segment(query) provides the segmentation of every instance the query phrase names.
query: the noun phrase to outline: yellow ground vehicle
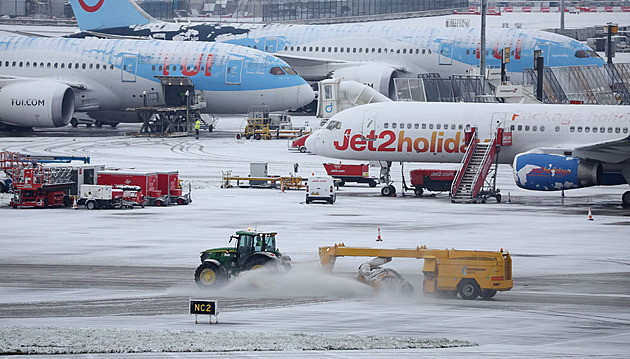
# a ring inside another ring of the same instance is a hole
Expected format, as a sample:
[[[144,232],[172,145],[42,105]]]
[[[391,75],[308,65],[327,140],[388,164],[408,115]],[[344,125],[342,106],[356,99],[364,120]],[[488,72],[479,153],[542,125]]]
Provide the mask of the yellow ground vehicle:
[[[490,299],[499,291],[508,291],[513,287],[512,274],[512,263],[510,254],[502,250],[497,252],[447,249],[427,249],[425,245],[414,249],[389,249],[354,247],[346,247],[343,243],[332,246],[319,248],[320,263],[325,270],[332,271],[337,257],[349,256],[362,257],[375,257],[384,259],[373,268],[378,268],[378,265],[388,262],[392,257],[424,259],[423,271],[424,275],[423,290],[426,293],[451,294],[458,293],[464,299],[476,299],[479,295],[484,299]]]

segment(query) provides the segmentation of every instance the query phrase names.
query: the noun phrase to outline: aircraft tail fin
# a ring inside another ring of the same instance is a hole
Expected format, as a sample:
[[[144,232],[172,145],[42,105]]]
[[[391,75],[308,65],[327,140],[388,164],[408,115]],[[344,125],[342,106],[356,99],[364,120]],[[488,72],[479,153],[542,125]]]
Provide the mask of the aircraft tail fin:
[[[95,30],[108,28],[121,27],[143,24],[157,21],[139,7],[134,0],[69,0],[74,12],[78,25],[81,31]]]

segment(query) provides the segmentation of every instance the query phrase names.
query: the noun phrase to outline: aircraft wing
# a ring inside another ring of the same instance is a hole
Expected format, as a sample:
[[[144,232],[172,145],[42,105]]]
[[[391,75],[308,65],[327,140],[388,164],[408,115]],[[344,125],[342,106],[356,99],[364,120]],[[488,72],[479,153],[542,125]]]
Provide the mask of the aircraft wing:
[[[571,156],[606,163],[621,163],[630,160],[630,136],[625,137],[620,139],[600,142],[586,145],[566,146],[547,148],[538,148],[530,152],[565,155],[567,153],[571,153]]]
[[[342,67],[347,67],[364,65],[368,63],[368,62],[347,61],[339,60],[316,58],[305,56],[289,55],[291,54],[274,53],[273,55],[283,60],[293,67],[316,66],[322,65]],[[406,68],[403,66],[394,65],[390,64],[386,64],[386,66],[391,67],[398,71],[405,72]],[[373,62],[369,62],[371,64]]]

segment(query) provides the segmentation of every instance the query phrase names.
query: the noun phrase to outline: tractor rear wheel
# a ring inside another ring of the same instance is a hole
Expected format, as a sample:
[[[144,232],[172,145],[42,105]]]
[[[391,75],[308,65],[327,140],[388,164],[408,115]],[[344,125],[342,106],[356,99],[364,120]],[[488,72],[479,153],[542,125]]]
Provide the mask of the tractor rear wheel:
[[[195,281],[198,287],[204,289],[221,286],[226,280],[227,276],[223,270],[218,266],[214,263],[210,262],[205,262],[198,266],[195,272]]]
[[[244,271],[263,269],[263,268],[271,270],[277,268],[277,262],[267,257],[260,255],[258,255],[252,258],[247,261],[243,267]]]

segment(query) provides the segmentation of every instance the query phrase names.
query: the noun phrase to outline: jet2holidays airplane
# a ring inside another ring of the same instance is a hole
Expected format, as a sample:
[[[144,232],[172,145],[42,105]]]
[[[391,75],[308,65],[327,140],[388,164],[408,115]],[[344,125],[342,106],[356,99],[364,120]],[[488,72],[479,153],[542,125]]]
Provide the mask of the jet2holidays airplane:
[[[281,24],[169,23],[156,20],[139,8],[133,0],[70,0],[81,31],[70,36],[124,37],[178,40],[214,41],[241,45],[273,53],[287,62],[308,81],[319,81],[329,77],[342,78],[367,84],[390,98],[395,98],[393,79],[397,77],[416,77],[420,74],[438,73],[443,77],[459,74],[465,74],[480,62],[480,30],[475,28],[449,27],[393,26],[376,22],[372,24],[360,23],[320,25]],[[567,37],[547,32],[513,28],[488,28],[486,34],[486,64],[492,67],[500,67],[502,50],[509,47],[511,60],[506,66],[507,73],[515,81],[521,81],[523,69],[533,67],[535,49],[541,50],[546,66],[603,65],[604,61],[587,45]]]
[[[247,113],[250,106],[268,105],[270,110],[282,110],[298,108],[312,102],[314,94],[310,86],[283,61],[261,51],[234,45],[215,43],[182,43],[154,40],[123,40],[11,37],[0,37],[0,121],[7,127],[58,127],[68,125],[75,111],[100,114],[109,112],[122,118],[126,108],[147,105],[145,98],[150,94],[151,105],[165,103],[161,80],[175,80],[179,83],[188,83],[207,103],[202,113]],[[131,122],[139,122],[134,112]]]
[[[460,163],[466,151],[465,133],[466,127],[476,127],[480,142],[489,142],[499,130],[512,132],[511,145],[501,147],[497,163],[512,164],[516,185],[527,190],[551,191],[578,188],[596,185],[609,185],[630,184],[630,108],[623,106],[514,104],[440,103],[402,102],[370,104],[345,110],[332,117],[325,127],[313,133],[306,141],[306,147],[310,152],[331,158],[370,161],[425,162],[443,162]],[[630,206],[630,190],[621,195],[623,206]]]

